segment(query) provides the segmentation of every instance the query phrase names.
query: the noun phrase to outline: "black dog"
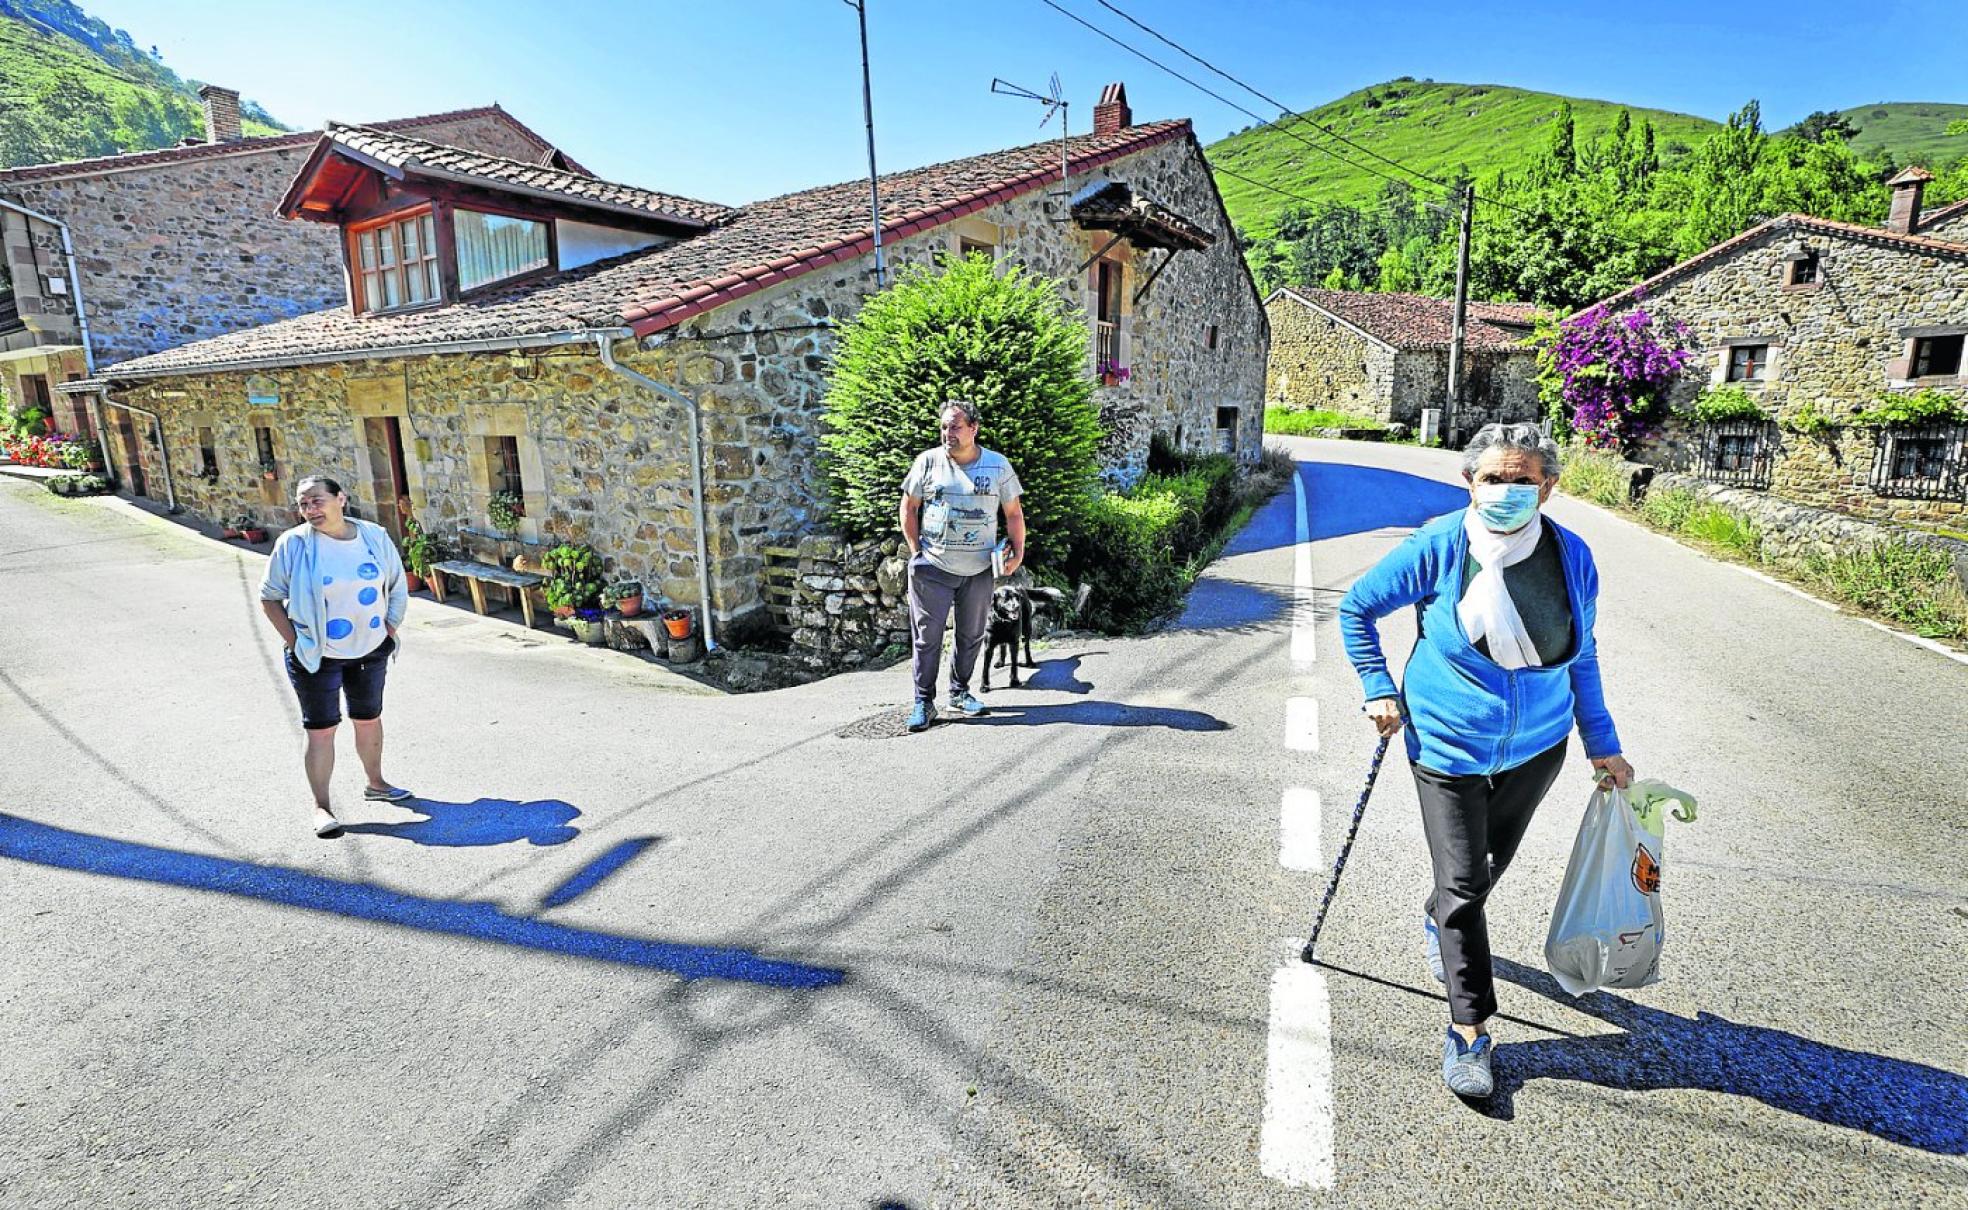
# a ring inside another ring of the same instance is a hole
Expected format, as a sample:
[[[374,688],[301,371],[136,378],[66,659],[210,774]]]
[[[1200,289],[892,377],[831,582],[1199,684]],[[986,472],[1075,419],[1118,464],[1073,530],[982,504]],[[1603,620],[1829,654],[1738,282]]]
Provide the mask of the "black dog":
[[[1039,667],[1030,650],[1035,603],[1041,601],[1063,607],[1065,594],[1056,588],[1032,588],[1016,585],[1002,585],[994,589],[988,626],[981,692],[990,692],[990,670],[1002,649],[1003,657],[998,666],[1010,665],[1009,685],[1013,688],[1021,687],[1018,647],[1021,639],[1024,647],[1024,667]]]

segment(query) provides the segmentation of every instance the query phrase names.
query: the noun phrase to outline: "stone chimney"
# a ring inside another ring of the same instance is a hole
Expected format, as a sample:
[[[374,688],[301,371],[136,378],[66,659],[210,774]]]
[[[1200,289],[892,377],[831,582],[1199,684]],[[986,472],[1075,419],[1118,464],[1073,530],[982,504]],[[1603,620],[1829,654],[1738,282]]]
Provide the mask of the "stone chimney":
[[[198,91],[204,106],[207,144],[231,143],[243,138],[238,91],[207,84],[200,87]]]
[[[1132,113],[1127,101],[1124,84],[1119,81],[1106,85],[1093,112],[1093,134],[1111,134],[1125,129],[1132,125]]]
[[[1933,174],[1920,167],[1909,167],[1887,182],[1893,190],[1889,217],[1885,225],[1887,230],[1902,234],[1912,234],[1919,224],[1925,183],[1934,179]]]

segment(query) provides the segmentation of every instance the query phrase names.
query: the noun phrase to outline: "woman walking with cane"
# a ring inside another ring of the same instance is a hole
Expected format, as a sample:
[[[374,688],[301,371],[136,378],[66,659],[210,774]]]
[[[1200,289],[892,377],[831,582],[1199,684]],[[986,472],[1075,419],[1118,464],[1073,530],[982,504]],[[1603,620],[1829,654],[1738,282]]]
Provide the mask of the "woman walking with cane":
[[[1423,526],[1354,584],[1340,605],[1340,623],[1348,655],[1363,684],[1367,716],[1384,738],[1407,730],[1406,747],[1419,797],[1435,882],[1424,913],[1426,952],[1435,978],[1447,985],[1451,1022],[1444,1041],[1442,1076],[1453,1093],[1488,1098],[1494,1088],[1487,1020],[1497,1011],[1485,910],[1487,896],[1512,859],[1535,810],[1560,771],[1573,725],[1599,775],[1624,788],[1633,777],[1604,701],[1594,635],[1598,575],[1584,540],[1540,515],[1559,477],[1559,450],[1533,424],[1491,425],[1478,431],[1462,455],[1471,504]],[[1377,620],[1410,604],[1418,607],[1418,639],[1398,691],[1378,640]]]

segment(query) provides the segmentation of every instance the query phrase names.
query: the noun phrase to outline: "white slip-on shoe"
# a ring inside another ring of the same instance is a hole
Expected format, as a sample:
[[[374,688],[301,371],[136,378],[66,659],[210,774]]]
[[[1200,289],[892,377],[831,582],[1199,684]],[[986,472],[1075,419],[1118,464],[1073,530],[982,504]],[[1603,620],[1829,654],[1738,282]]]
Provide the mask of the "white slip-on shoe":
[[[314,812],[314,830],[316,837],[324,839],[334,839],[343,835],[343,825],[327,808],[317,807]]]

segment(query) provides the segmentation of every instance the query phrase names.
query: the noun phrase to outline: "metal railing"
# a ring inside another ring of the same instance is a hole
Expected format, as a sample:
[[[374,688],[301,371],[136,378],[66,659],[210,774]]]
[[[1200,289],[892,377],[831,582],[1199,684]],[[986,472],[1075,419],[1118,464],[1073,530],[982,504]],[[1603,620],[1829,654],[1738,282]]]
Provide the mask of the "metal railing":
[[[1697,474],[1705,480],[1723,485],[1766,490],[1770,486],[1778,439],[1777,425],[1769,421],[1750,419],[1700,425],[1700,442],[1697,460]]]
[[[1932,500],[1959,500],[1968,497],[1968,423],[1938,423],[1914,426],[1889,427],[1879,430],[1868,486],[1880,496]]]

